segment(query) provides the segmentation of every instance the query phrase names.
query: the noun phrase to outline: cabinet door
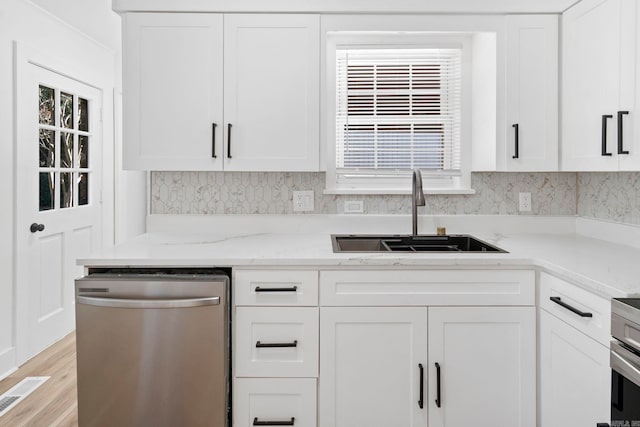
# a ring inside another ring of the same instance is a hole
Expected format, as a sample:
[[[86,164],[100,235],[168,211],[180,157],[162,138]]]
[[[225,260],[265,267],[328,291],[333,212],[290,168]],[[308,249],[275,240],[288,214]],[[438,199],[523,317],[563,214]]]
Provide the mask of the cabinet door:
[[[514,15],[506,17],[506,55],[507,75],[506,86],[507,102],[506,107],[507,123],[506,171],[551,171],[558,170],[558,17],[551,15]],[[517,139],[517,158],[516,155],[516,137]]]
[[[621,9],[622,0],[583,0],[563,14],[563,97],[562,170],[606,171],[618,169],[616,114],[619,106],[621,49],[620,37],[622,20]],[[606,145],[606,152],[613,155],[607,156],[602,154],[603,125],[603,115],[613,115],[607,120]]]
[[[640,7],[637,0],[623,0],[621,6],[622,13],[621,40],[621,89],[619,111],[628,111],[629,115],[623,115],[622,149],[629,154],[619,154],[619,169],[623,171],[640,171],[640,112],[637,108],[640,104],[640,47]]]
[[[599,422],[608,422],[610,418],[610,407],[611,371],[609,365],[609,349],[543,310],[540,310],[540,403],[541,427],[561,426],[570,427],[594,426]]]
[[[319,16],[307,15],[271,15],[231,14],[224,17],[225,34],[224,65],[225,89],[224,97],[225,125],[225,170],[244,171],[315,171],[319,169]]]
[[[320,318],[321,326],[320,396],[319,426],[352,427],[426,426],[427,402],[420,408],[419,404],[421,386],[426,400],[426,338],[427,308],[406,307],[400,308],[377,308],[346,307],[342,308],[321,308]],[[420,383],[420,363],[424,369],[424,382]]]
[[[222,15],[211,14],[155,13],[132,13],[125,16],[124,25],[124,72],[123,76],[124,92],[124,165],[126,169],[167,170],[222,170],[222,76],[223,22]],[[216,143],[214,159],[214,137]]]
[[[536,354],[535,307],[429,307],[428,371],[429,375],[429,427],[456,427],[479,426],[514,427],[536,427]],[[436,362],[440,368],[439,382]]]

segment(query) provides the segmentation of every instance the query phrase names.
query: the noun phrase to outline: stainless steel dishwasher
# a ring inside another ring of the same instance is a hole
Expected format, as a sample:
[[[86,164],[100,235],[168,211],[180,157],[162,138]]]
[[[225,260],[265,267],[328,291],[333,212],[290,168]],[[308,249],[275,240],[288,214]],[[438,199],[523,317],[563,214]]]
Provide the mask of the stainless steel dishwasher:
[[[79,426],[210,426],[221,427],[229,425],[230,356],[229,325],[229,276],[220,271],[211,269],[142,269],[98,268],[89,270],[89,274],[76,280],[76,316],[78,411]]]

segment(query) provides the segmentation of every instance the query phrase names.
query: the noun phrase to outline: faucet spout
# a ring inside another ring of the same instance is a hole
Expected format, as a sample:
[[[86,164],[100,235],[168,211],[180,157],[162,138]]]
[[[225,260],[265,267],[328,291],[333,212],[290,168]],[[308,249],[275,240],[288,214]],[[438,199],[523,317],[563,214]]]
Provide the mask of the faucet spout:
[[[426,203],[422,186],[422,178],[420,170],[416,168],[413,170],[412,181],[412,235],[417,237],[418,233],[417,206],[425,206]]]

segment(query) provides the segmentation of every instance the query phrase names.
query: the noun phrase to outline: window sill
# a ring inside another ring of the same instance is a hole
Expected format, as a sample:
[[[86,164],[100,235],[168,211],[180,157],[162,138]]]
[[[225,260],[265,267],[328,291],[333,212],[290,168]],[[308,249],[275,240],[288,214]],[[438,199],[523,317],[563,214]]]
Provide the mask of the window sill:
[[[348,189],[324,189],[322,194],[329,195],[411,195],[412,193],[410,189],[398,189],[378,188],[356,189]],[[470,188],[450,189],[445,188],[443,189],[424,189],[424,195],[470,195],[477,194],[475,190]]]

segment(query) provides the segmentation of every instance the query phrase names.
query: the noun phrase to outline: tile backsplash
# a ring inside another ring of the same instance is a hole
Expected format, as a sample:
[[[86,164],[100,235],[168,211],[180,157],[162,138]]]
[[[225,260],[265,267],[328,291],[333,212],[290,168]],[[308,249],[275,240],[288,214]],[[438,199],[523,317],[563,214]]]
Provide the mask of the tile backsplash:
[[[324,195],[325,173],[253,172],[151,172],[151,214],[293,214],[292,190],[313,190],[315,194],[315,210],[311,213],[330,214],[343,213],[344,202],[350,200],[363,200],[365,214],[410,214],[411,202],[409,195]],[[469,195],[427,195],[427,206],[420,211],[429,214],[518,214],[518,192],[531,192],[532,211],[524,214],[543,215],[575,215],[577,211],[578,186],[576,173],[508,173],[490,172],[486,173],[473,173],[471,183],[477,194]],[[410,188],[409,180],[406,188]],[[591,185],[597,185],[590,180]]]
[[[577,173],[577,187],[578,197],[577,214],[581,216],[640,225],[640,172],[590,172],[590,173]]]

